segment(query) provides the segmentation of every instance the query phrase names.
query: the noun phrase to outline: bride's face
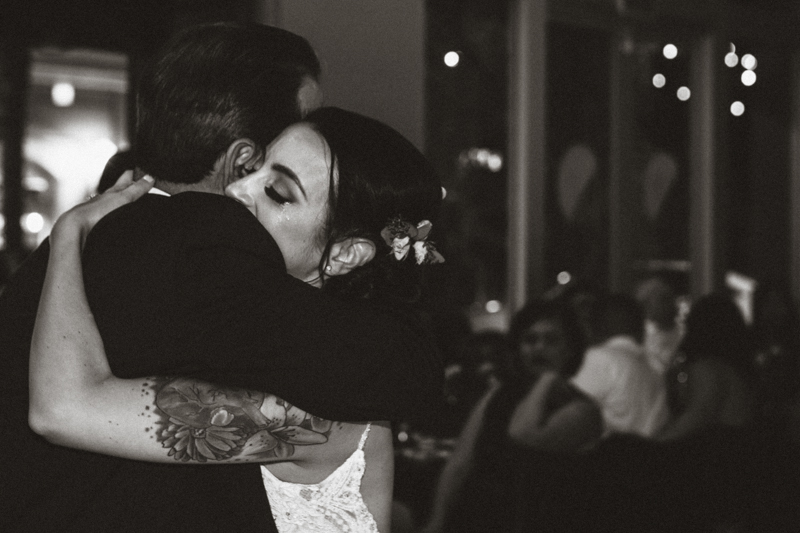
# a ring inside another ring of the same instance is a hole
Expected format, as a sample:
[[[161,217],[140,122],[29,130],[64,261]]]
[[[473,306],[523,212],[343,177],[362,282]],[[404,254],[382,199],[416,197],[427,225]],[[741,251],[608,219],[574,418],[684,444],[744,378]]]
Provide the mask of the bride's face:
[[[247,207],[275,239],[284,257],[289,275],[308,282],[318,277],[317,271],[324,245],[321,233],[321,228],[327,214],[330,174],[328,146],[323,138],[307,125],[301,123],[288,128],[268,147],[264,164],[259,170],[229,185],[224,192]]]

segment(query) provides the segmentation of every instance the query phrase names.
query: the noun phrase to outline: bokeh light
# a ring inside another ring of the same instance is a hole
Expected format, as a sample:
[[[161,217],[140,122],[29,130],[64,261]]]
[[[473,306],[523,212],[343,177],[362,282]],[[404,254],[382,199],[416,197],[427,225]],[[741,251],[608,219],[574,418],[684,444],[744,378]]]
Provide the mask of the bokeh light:
[[[741,76],[741,81],[743,85],[748,86],[752,86],[756,81],[757,76],[754,71],[750,70],[745,70]]]
[[[724,59],[725,65],[732,68],[738,65],[739,61],[739,59],[736,53],[734,52],[728,52],[730,53],[726,54]]]
[[[496,153],[490,153],[486,163],[487,168],[492,172],[498,172],[502,169],[503,163],[503,159],[501,155]]]
[[[741,64],[743,68],[750,70],[754,70],[757,66],[757,61],[755,57],[751,54],[745,54],[741,59]]]
[[[686,101],[690,98],[691,94],[691,92],[689,88],[685,86],[681,86],[677,91],[677,95],[678,99],[682,101]]]
[[[35,234],[40,232],[44,227],[44,218],[40,213],[36,212],[32,212],[27,214],[23,216],[22,224],[25,229],[31,233]]]
[[[62,107],[69,107],[75,102],[75,87],[70,83],[60,82],[53,85],[51,91],[51,99],[55,106]]]
[[[445,65],[452,68],[458,65],[460,61],[460,54],[455,51],[449,51],[444,56],[444,61]]]
[[[663,51],[664,58],[670,59],[674,59],[678,55],[678,51],[677,47],[673,44],[668,44],[664,46]]]
[[[732,115],[736,116],[740,116],[744,113],[745,109],[745,108],[744,104],[740,101],[736,101],[731,104],[730,110]]]
[[[662,74],[658,73],[653,76],[652,82],[653,84],[656,88],[662,88],[665,86],[666,80],[665,76]]]
[[[502,303],[497,300],[491,300],[486,302],[485,308],[488,313],[497,313],[502,310]]]
[[[564,285],[568,284],[571,280],[572,278],[569,272],[565,271],[561,271],[557,276],[557,281],[560,285]]]

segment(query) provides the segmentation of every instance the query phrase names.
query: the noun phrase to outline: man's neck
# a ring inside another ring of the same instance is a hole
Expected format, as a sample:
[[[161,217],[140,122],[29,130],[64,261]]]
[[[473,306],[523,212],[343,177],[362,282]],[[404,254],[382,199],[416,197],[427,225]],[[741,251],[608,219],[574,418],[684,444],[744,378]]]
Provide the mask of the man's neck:
[[[156,179],[154,186],[162,191],[172,195],[178,194],[184,192],[200,192],[224,195],[225,181],[215,169],[200,181],[195,183],[179,183]],[[134,172],[134,180],[138,180],[146,174],[141,168],[137,167]]]
[[[224,192],[222,188],[214,181],[207,179],[194,184],[178,183],[170,182],[157,179],[154,186],[171,195],[192,191],[193,192],[202,192],[222,195]]]

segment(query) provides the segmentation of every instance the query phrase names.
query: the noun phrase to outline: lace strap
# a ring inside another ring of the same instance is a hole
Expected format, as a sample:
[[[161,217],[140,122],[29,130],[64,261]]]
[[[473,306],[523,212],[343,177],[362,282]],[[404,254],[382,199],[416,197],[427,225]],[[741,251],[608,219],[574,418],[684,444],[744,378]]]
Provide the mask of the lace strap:
[[[368,435],[371,425],[371,423],[372,422],[368,423],[360,439],[360,441],[358,445],[358,450],[362,450]]]

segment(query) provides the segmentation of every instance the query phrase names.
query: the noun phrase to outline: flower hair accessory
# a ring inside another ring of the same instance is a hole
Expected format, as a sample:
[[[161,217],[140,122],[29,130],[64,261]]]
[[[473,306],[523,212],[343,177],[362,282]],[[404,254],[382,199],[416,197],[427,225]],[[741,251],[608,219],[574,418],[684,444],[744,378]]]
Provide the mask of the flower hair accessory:
[[[414,255],[417,265],[443,263],[445,258],[436,250],[434,244],[426,240],[429,233],[432,228],[432,223],[427,220],[423,220],[415,226],[403,220],[399,217],[391,218],[385,228],[380,232],[386,244],[391,248],[391,252],[398,261],[404,260],[413,246]]]

